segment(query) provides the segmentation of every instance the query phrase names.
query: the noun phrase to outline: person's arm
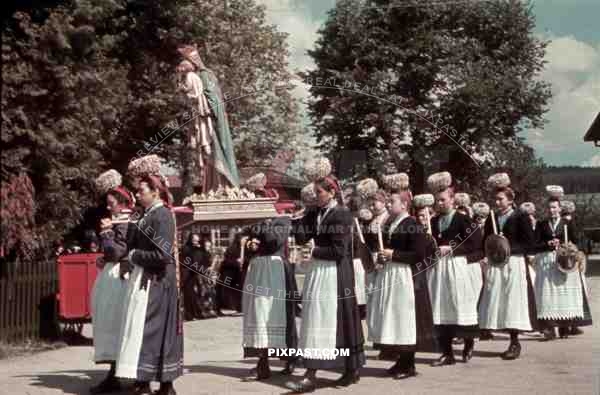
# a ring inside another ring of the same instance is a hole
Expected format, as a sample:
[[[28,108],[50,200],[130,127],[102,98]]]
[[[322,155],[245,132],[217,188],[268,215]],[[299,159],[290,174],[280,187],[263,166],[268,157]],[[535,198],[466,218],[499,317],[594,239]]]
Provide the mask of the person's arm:
[[[314,238],[315,234],[316,214],[316,210],[312,209],[308,209],[303,217],[293,220],[291,226],[291,233],[294,237],[297,244],[302,245],[307,243]]]
[[[333,215],[337,216],[332,220],[327,227],[330,235],[330,245],[326,246],[318,246],[313,249],[312,256],[317,259],[336,261],[338,261],[349,253],[351,242],[351,238],[352,216],[350,212],[346,210],[340,210]]]
[[[484,257],[483,248],[483,236],[480,227],[473,220],[468,217],[463,217],[460,232],[460,239],[453,241],[457,244],[453,254],[460,255],[465,255],[468,262],[478,262]]]
[[[115,224],[112,229],[107,229],[99,233],[99,236],[101,240],[101,245],[106,261],[113,262],[117,262],[127,255],[128,250],[127,247],[127,238],[128,224]]]
[[[168,263],[173,262],[172,251],[175,233],[175,228],[173,218],[171,213],[168,209],[163,207],[158,209],[153,221],[150,222],[154,225],[137,230],[146,234],[143,237],[149,237],[153,242],[151,249],[139,249],[137,248],[130,253],[130,259],[131,263],[150,269],[164,269]]]
[[[521,242],[523,245],[523,254],[526,256],[531,256],[535,254],[536,246],[536,238],[533,230],[530,223],[528,216],[524,215],[519,215],[519,231],[521,235]]]
[[[271,221],[268,225],[264,227],[264,232],[261,239],[261,248],[264,253],[270,255],[282,249],[289,235],[291,226],[291,222],[289,218],[278,218]]]

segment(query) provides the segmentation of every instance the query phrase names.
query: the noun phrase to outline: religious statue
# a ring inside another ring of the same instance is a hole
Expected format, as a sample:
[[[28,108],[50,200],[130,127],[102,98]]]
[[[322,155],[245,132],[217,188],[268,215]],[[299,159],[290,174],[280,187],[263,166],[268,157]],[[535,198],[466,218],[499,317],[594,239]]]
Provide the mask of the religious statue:
[[[178,52],[186,59],[178,65],[177,70],[182,77],[181,88],[193,102],[192,118],[188,123],[193,125],[188,128],[188,144],[192,151],[193,173],[200,173],[201,179],[201,192],[207,193],[212,190],[216,190],[221,186],[240,187],[239,175],[234,153],[232,140],[227,118],[224,99],[216,78],[213,72],[204,65],[195,46],[186,45],[178,47]]]

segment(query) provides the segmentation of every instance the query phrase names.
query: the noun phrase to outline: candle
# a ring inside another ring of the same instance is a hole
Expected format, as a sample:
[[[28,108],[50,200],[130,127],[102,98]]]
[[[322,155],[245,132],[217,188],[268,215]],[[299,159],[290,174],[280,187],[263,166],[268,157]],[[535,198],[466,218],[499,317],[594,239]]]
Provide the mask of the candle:
[[[427,207],[426,211],[427,227],[428,227],[427,230],[428,234],[432,235],[431,224],[430,214],[429,211],[429,207]]]
[[[494,234],[496,234],[498,233],[496,224],[495,219],[494,211],[492,209],[490,212],[492,224]]]
[[[568,236],[567,232],[568,228],[566,224],[564,226],[564,242],[566,246],[568,243]]]
[[[357,228],[357,230],[359,237],[360,240],[364,245],[365,241],[365,240],[359,223],[357,218],[354,218],[355,223]]]
[[[378,225],[378,237],[379,247],[380,251],[383,251],[384,248],[383,243],[381,228],[381,225]]]
[[[243,265],[244,261],[245,247],[246,241],[247,239],[243,237],[240,241],[241,245],[240,254],[240,264]]]

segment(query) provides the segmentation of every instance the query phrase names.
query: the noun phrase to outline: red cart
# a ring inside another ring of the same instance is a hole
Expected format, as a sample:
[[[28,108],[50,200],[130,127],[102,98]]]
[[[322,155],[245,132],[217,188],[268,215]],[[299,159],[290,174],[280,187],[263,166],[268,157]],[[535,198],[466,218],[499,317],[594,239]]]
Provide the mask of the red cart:
[[[57,261],[58,283],[57,303],[58,305],[58,317],[60,321],[66,324],[65,331],[69,330],[81,333],[85,323],[91,322],[91,294],[94,283],[99,270],[97,265],[103,258],[103,254],[99,253],[88,253],[84,254],[73,254],[60,256]]]

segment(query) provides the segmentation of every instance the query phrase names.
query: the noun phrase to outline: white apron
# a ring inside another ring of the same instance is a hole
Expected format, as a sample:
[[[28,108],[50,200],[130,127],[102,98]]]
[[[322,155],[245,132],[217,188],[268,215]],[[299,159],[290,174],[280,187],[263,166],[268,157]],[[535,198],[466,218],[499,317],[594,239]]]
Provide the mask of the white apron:
[[[363,267],[362,262],[358,257],[353,260],[354,273],[355,283],[355,290],[357,305],[366,305],[366,274]]]
[[[108,262],[97,276],[92,290],[91,299],[91,310],[93,330],[94,354],[94,359],[95,363],[116,361],[119,352],[120,338],[119,336],[120,332],[123,314],[123,302],[127,289],[127,282],[119,278],[120,264]]]
[[[244,285],[242,297],[243,325],[243,347],[258,348],[286,348],[286,328],[287,324],[286,315],[286,301],[290,296],[286,295],[285,282],[285,273],[281,256],[259,256],[252,259],[250,263]]]
[[[501,267],[491,265],[487,265],[486,274],[486,279],[479,309],[479,320],[480,328],[493,330],[512,329],[526,331],[532,330],[529,314],[528,297],[525,258],[520,255],[512,255],[507,263]]]
[[[536,254],[536,262],[537,270],[535,286],[535,290],[537,313],[538,319],[547,319],[554,320],[583,318],[584,314],[583,309],[583,291],[581,283],[581,277],[579,271],[575,271],[567,274],[561,272],[557,269],[555,261],[555,250]]]
[[[302,300],[302,320],[298,347],[302,349],[307,348],[330,349],[336,348],[337,321],[337,304],[338,300],[337,287],[337,263],[332,261],[313,259],[303,285]],[[313,356],[312,359],[320,359]]]
[[[479,299],[482,281],[482,277],[480,265],[476,263],[469,264],[464,256],[447,255],[434,264],[427,272],[428,284],[431,301],[434,325],[454,325],[469,326],[478,324],[477,304]]]
[[[120,333],[121,342],[119,355],[117,360],[116,373],[116,377],[136,379],[139,359],[141,349],[148,302],[148,291],[150,288],[150,279],[145,290],[140,290],[140,285],[144,269],[136,265],[130,275],[126,294],[124,299],[123,322]]]
[[[389,345],[416,345],[416,329],[415,306],[414,288],[411,269],[408,264],[392,262],[384,265],[383,270],[378,270],[375,277],[374,288],[367,310],[368,340],[374,343]]]

